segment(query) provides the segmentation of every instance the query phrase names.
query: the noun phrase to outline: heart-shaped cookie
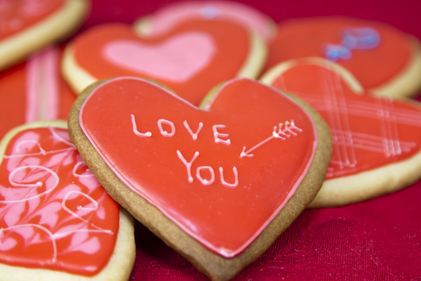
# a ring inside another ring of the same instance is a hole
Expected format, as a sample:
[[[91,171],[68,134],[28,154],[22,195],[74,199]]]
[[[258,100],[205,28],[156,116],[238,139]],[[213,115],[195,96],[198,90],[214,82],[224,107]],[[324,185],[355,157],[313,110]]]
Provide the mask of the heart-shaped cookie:
[[[421,87],[421,49],[416,38],[403,33],[393,27],[376,22],[344,17],[325,17],[318,18],[297,19],[281,22],[278,27],[277,35],[270,45],[266,70],[279,63],[294,59],[309,57],[318,57],[332,60],[352,73],[364,88],[377,95],[394,97],[403,96],[415,96]]]
[[[211,101],[201,110],[156,84],[139,78],[122,77],[96,83],[85,90],[78,98],[69,116],[70,136],[88,165],[112,197],[168,244],[188,259],[201,271],[215,280],[226,280],[231,278],[265,251],[282,231],[286,229],[317,193],[319,183],[323,181],[330,152],[330,134],[321,118],[307,105],[283,95],[274,88],[263,85],[254,80],[244,79],[232,80],[213,92]]]
[[[122,210],[119,217],[119,206],[107,194],[83,161],[80,155],[69,139],[65,121],[40,121],[18,127],[8,133],[0,144],[1,157],[0,163],[0,269],[2,280],[23,280],[38,279],[71,280],[82,277],[103,280],[112,276],[113,280],[128,280],[135,257],[133,227],[133,223],[129,215]]]
[[[134,23],[134,28],[143,34],[153,35],[157,35],[165,33],[173,26],[185,21],[192,19],[200,19],[213,20],[224,19],[232,21],[245,26],[256,31],[264,38],[266,42],[270,42],[275,37],[276,26],[274,22],[270,17],[251,7],[238,2],[218,1],[201,1],[199,2],[187,1],[185,2],[179,2],[171,3],[160,8],[151,15],[141,18]]]
[[[155,80],[169,88],[180,96],[193,104],[198,105],[203,98],[214,86],[224,81],[238,76],[247,77],[256,77],[264,63],[265,53],[264,43],[258,35],[245,28],[230,21],[197,19],[184,22],[177,25],[163,35],[155,36],[140,36],[130,26],[121,24],[109,24],[96,27],[82,34],[73,41],[66,52],[63,63],[63,73],[76,92],[80,93],[86,86],[98,80],[121,76],[131,76],[142,77]]]
[[[420,152],[421,144],[421,112],[419,103],[413,101],[376,97],[367,95],[362,92],[356,94],[355,89],[361,89],[356,80],[344,69],[326,60],[313,58],[290,61],[276,66],[265,75],[262,80],[266,83],[288,92],[295,94],[311,104],[322,116],[331,128],[333,140],[333,147],[332,156],[324,186],[311,206],[316,207],[338,206],[361,201],[398,190],[414,182],[421,177],[421,156]]]
[[[0,3],[0,70],[1,70],[25,58],[33,52],[54,42],[62,39],[66,37],[80,25],[86,16],[89,9],[89,5],[87,0],[42,0],[38,1],[16,0],[2,0]]]
[[[17,126],[22,124],[39,120],[46,120],[67,119],[70,109],[76,98],[73,92],[64,80],[59,70],[62,52],[59,48],[47,48],[31,56],[27,62],[20,64],[0,73],[0,121],[0,138],[2,138],[8,131]]]

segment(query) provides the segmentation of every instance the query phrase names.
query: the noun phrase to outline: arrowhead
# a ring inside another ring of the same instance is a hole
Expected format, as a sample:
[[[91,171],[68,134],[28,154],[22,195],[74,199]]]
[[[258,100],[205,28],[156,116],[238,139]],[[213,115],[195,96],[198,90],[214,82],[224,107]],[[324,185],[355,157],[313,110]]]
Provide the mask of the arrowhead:
[[[253,157],[254,155],[253,154],[249,154],[245,151],[246,147],[244,146],[242,151],[240,155],[240,158],[245,157]]]

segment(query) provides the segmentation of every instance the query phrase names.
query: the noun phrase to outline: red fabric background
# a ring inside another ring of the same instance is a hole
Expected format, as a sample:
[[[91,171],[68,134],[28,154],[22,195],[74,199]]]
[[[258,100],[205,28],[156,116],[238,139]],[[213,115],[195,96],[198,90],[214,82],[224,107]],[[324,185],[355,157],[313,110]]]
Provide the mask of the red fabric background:
[[[345,207],[304,211],[286,232],[282,234],[265,254],[241,272],[234,280],[375,280],[421,280],[421,181],[401,191],[365,202]],[[277,22],[290,18],[315,16],[344,15],[388,23],[405,32],[412,34],[421,40],[421,0],[355,0],[351,1],[329,0],[282,0],[278,1],[260,0],[245,0],[241,1],[269,15]],[[137,258],[130,280],[208,280],[200,273],[187,261],[177,253],[168,247],[145,228],[137,223],[136,232]],[[86,23],[82,26],[82,31],[92,26],[106,22],[122,22],[132,24],[136,18],[150,13],[172,1],[164,0],[145,1],[115,0],[93,0],[92,12]]]

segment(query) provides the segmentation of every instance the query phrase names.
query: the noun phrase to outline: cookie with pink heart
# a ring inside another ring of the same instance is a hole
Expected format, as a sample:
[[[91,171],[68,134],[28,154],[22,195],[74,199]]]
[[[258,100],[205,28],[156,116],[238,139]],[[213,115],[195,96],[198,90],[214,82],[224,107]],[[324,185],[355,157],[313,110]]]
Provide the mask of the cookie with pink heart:
[[[89,8],[89,2],[86,0],[42,0],[38,1],[16,0],[2,0],[0,3],[0,70],[4,69],[23,60],[32,53],[55,42],[66,38],[79,27],[87,15]]]
[[[331,143],[330,132],[321,117],[310,107],[300,100],[283,94],[274,88],[249,79],[239,78],[228,81],[213,90],[210,99],[199,108],[176,95],[164,87],[142,78],[120,77],[98,82],[88,87],[78,98],[73,106],[68,120],[70,136],[87,164],[110,195],[136,218],[170,246],[180,253],[198,269],[214,280],[227,280],[232,278],[245,267],[259,257],[305,208],[312,201],[324,179],[330,155]]]
[[[136,32],[131,26],[122,24],[110,24],[98,26],[83,33],[72,41],[66,52],[62,69],[65,77],[76,92],[80,93],[85,87],[98,80],[122,76],[130,76],[141,77],[156,81],[164,85],[192,104],[198,105],[205,95],[217,84],[236,77],[257,77],[263,65],[266,53],[265,44],[258,34],[241,25],[221,19],[217,20],[192,19],[172,26],[170,30],[158,35],[143,35]]]
[[[393,27],[379,22],[343,17],[308,18],[296,19],[281,22],[278,26],[277,35],[270,45],[268,59],[265,69],[267,70],[277,64],[285,61],[308,57],[317,57],[327,59],[340,65],[354,75],[363,88],[376,95],[394,97],[409,97],[417,95],[421,87],[421,50],[419,42],[416,38]]]
[[[211,20],[224,19],[232,21],[249,28],[260,34],[265,41],[269,42],[275,37],[276,31],[276,24],[269,16],[249,6],[239,2],[219,1],[202,1],[198,2],[190,1],[179,2],[171,3],[162,7],[153,13],[136,21],[134,25],[136,30],[142,34],[155,35],[162,34],[168,31],[174,25],[193,19],[202,19]]]
[[[135,257],[133,218],[108,195],[84,162],[69,138],[65,121],[39,121],[17,127],[10,131],[0,143],[0,273],[3,280],[128,280]]]
[[[326,207],[339,206],[359,202],[399,190],[413,183],[421,178],[421,111],[419,102],[407,99],[379,97],[368,94],[353,76],[341,66],[323,59],[309,58],[288,61],[272,68],[262,77],[263,82],[300,97],[306,101],[318,111],[330,127],[332,133],[333,145],[332,155],[324,185],[310,207]]]

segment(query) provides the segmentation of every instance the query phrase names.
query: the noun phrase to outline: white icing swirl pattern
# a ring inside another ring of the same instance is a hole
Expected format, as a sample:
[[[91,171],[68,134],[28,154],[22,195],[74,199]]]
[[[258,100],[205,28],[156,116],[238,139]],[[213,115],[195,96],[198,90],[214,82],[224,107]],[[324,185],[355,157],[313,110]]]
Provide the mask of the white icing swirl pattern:
[[[115,232],[106,219],[109,212],[105,204],[115,204],[105,192],[99,183],[83,161],[76,149],[71,143],[66,130],[51,128],[42,128],[49,131],[46,138],[34,130],[25,131],[19,135],[11,142],[12,148],[3,158],[3,162],[0,168],[0,230],[0,262],[20,263],[25,257],[19,257],[21,252],[23,256],[26,251],[18,250],[44,245],[51,245],[44,247],[46,252],[52,249],[47,260],[40,259],[32,261],[39,265],[44,264],[52,266],[57,266],[59,259],[75,252],[79,252],[82,256],[98,254],[103,243],[115,241]],[[83,266],[88,272],[97,270],[98,266],[94,263]],[[68,260],[63,264],[69,264]],[[109,237],[104,239],[104,235]]]

